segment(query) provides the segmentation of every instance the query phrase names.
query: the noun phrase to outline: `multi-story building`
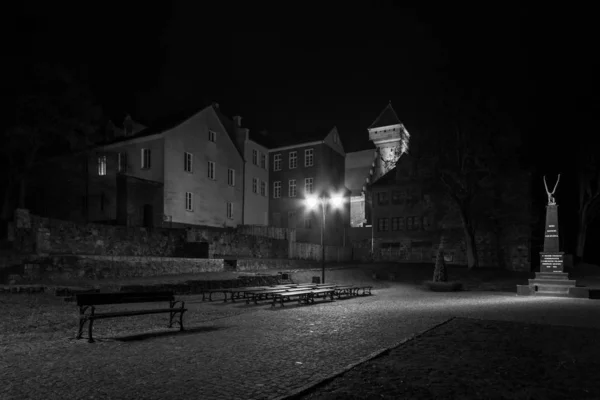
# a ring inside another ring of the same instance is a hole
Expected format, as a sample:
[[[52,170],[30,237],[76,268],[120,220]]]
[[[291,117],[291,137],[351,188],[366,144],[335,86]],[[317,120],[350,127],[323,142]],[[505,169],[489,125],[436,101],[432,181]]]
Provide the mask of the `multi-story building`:
[[[305,199],[310,196],[343,196],[345,200],[341,209],[335,210],[326,206],[324,233],[326,245],[345,245],[349,223],[349,191],[344,187],[345,167],[345,152],[336,127],[326,134],[303,135],[296,138],[290,137],[284,141],[280,139],[276,146],[269,149],[270,171],[269,178],[271,191],[269,208],[270,216],[270,226],[296,228],[297,241],[320,244],[322,219],[321,209],[311,210],[307,208]]]
[[[121,134],[78,157],[85,159],[81,173],[84,179],[77,179],[81,200],[78,207],[71,210],[71,217],[78,215],[80,219],[138,226],[178,226],[197,225],[227,227],[243,223],[244,206],[244,153],[252,154],[253,147],[261,150],[266,161],[266,149],[249,139],[248,131],[240,127],[241,117],[235,117],[236,122],[224,116],[216,103],[197,111],[183,114],[138,131],[125,129]],[[261,200],[254,201],[253,206],[263,223],[269,202],[265,194]],[[251,174],[259,176],[262,181],[267,182],[268,171],[265,164],[261,171],[248,168]]]
[[[369,138],[374,147],[346,154],[345,171],[346,169],[345,184],[351,192],[351,225],[356,228],[371,223],[366,187],[379,179],[394,167],[397,161],[408,149],[410,135],[398,117],[390,102],[368,128]]]
[[[244,198],[243,221],[243,225],[268,225],[269,221],[269,161],[267,144],[268,140],[263,133],[252,134],[246,129],[244,141]]]

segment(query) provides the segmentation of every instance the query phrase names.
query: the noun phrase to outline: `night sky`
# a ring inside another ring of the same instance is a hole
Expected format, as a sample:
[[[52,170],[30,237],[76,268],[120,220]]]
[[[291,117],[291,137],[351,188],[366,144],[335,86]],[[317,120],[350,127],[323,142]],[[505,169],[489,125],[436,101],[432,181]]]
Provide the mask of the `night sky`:
[[[33,60],[50,59],[74,65],[88,76],[88,81],[107,114],[120,124],[126,111],[145,125],[181,111],[218,101],[224,114],[243,116],[243,124],[253,130],[266,129],[274,135],[300,135],[304,132],[324,131],[337,126],[347,151],[362,150],[368,143],[366,129],[390,100],[410,133],[416,136],[420,130],[445,129],[439,125],[440,100],[448,90],[459,90],[466,99],[475,93],[492,100],[525,138],[525,148],[539,174],[564,173],[557,195],[560,204],[570,198],[569,182],[574,183],[572,142],[597,135],[597,48],[591,10],[562,8],[456,7],[400,8],[389,2],[364,3],[363,8],[325,8],[319,3],[283,3],[281,7],[249,8],[207,8],[206,3],[174,2],[172,6],[113,6],[103,3],[93,7],[74,8],[25,4],[2,26],[9,71]],[[546,197],[540,180],[541,198]]]

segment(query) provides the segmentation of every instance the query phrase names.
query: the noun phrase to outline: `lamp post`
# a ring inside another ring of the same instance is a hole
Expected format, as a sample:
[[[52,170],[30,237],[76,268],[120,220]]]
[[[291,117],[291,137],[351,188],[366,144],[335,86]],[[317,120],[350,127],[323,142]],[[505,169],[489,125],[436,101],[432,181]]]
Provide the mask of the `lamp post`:
[[[339,195],[335,195],[331,196],[307,196],[305,200],[308,210],[314,209],[320,206],[322,216],[320,233],[321,257],[322,257],[321,262],[322,271],[321,278],[321,283],[325,283],[325,254],[324,233],[326,221],[326,208],[328,204],[334,209],[341,207],[344,201],[343,197]]]

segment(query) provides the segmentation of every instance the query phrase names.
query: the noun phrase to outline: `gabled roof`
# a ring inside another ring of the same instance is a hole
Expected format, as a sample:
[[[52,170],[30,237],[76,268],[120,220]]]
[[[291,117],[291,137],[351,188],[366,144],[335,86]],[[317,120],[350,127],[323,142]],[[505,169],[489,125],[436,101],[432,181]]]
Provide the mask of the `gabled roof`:
[[[322,140],[324,140],[330,131],[317,131],[313,132],[298,134],[290,134],[292,133],[270,136],[273,142],[273,146],[271,148],[285,147],[290,146],[302,145],[304,143],[312,142]]]
[[[375,120],[369,127],[368,129],[370,129],[388,126],[394,125],[401,124],[401,122],[398,117],[392,106],[390,101],[388,104],[380,114]]]

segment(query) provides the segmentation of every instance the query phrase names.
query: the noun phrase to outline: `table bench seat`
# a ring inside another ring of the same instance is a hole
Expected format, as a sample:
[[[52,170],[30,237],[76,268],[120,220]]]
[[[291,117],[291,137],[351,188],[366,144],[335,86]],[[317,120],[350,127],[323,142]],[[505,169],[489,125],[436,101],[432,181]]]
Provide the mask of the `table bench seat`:
[[[278,300],[283,308],[285,299],[290,299],[294,297],[298,297],[298,303],[300,304],[304,303],[305,304],[314,303],[314,298],[321,294],[325,297],[330,296],[332,301],[334,301],[333,297],[335,290],[333,289],[317,289],[313,290],[306,290],[290,291],[282,293],[278,293],[274,294],[272,303],[271,307],[274,307]]]

